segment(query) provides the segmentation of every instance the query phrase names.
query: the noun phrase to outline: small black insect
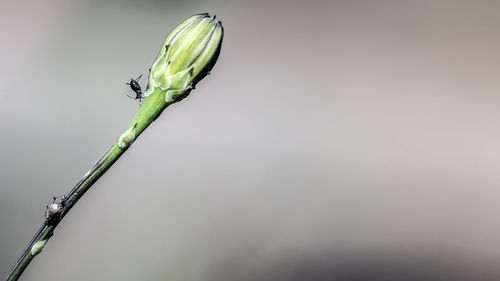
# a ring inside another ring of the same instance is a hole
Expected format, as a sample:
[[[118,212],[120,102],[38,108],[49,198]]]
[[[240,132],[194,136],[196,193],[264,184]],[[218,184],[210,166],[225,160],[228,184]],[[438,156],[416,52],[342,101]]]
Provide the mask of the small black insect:
[[[125,83],[130,86],[131,89],[135,92],[136,96],[134,97],[127,95],[129,97],[136,100],[139,100],[141,103],[143,98],[144,100],[144,96],[140,85],[138,82],[141,77],[142,77],[142,73],[140,76],[135,79],[131,79],[129,83]]]

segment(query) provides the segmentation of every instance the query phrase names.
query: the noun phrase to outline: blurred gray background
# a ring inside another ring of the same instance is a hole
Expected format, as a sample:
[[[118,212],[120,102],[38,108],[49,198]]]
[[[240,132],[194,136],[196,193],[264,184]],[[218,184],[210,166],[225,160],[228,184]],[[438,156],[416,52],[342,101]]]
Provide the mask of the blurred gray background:
[[[213,71],[186,100],[167,109],[63,220],[44,250],[27,269],[21,280],[174,280],[178,281],[267,280],[496,280],[500,277],[500,110],[500,1],[312,1],[280,0],[237,1],[197,0],[171,1],[108,1],[33,0],[1,2],[0,23],[0,271],[3,278],[42,221],[42,213],[52,196],[65,194],[119,136],[138,108],[138,103],[125,96],[132,93],[124,83],[148,69],[167,34],[189,15],[202,12],[216,13],[226,29],[221,56]]]

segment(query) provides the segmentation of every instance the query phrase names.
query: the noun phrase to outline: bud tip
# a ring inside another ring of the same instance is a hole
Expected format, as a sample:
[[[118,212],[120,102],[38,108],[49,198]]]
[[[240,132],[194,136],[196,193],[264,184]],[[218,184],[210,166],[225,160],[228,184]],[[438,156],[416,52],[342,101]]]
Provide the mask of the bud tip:
[[[136,128],[138,124],[138,122],[136,122],[133,126],[124,132],[120,137],[118,141],[118,146],[123,149],[127,148],[128,147],[134,142],[136,135]]]
[[[35,256],[41,252],[47,241],[48,240],[42,240],[37,242],[32,246],[30,251],[32,256]]]

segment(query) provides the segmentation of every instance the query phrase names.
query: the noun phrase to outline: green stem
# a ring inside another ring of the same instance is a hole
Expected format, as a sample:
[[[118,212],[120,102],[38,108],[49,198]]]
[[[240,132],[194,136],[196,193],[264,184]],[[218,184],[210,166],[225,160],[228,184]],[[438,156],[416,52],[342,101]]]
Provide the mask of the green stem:
[[[144,100],[142,105],[129,125],[127,130],[135,126],[135,133],[130,143],[124,147],[120,147],[116,141],[113,145],[101,158],[83,177],[71,190],[62,197],[61,202],[62,209],[54,216],[47,218],[23,252],[11,270],[6,279],[8,281],[13,281],[18,279],[34,257],[34,256],[40,252],[44,244],[53,234],[54,230],[62,219],[77,202],[104,173],[109,169],[130,146],[130,145],[162,112],[170,103],[165,103],[165,91],[156,88],[153,93]],[[42,245],[39,249],[36,246],[34,249],[35,244]]]

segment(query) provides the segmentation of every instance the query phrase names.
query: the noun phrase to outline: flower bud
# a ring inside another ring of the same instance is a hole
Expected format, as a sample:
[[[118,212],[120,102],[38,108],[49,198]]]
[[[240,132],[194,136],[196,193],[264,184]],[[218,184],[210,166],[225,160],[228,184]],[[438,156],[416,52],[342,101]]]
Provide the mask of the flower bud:
[[[138,123],[137,121],[133,126],[126,130],[120,137],[118,141],[118,146],[123,149],[127,148],[128,147],[134,142],[136,135],[136,130]]]
[[[35,256],[41,252],[43,248],[46,244],[47,240],[37,241],[31,248],[30,251],[32,256]]]
[[[173,103],[178,101],[188,95],[190,91],[194,88],[196,83],[206,76],[216,62],[220,52],[223,36],[223,28],[221,22],[205,13],[192,16],[174,29],[166,39],[158,55],[151,68],[149,79],[148,89],[145,93],[146,97],[153,93],[155,88],[158,88],[165,92],[165,101],[168,103]]]

